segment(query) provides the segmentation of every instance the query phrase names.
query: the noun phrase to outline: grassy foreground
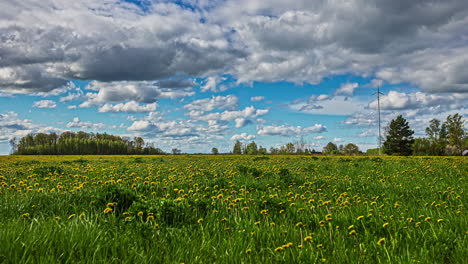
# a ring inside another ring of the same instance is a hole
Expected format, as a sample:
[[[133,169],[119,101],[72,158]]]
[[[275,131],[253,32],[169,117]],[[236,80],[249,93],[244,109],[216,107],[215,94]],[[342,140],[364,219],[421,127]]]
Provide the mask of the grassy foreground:
[[[465,263],[468,258],[468,216],[466,212],[468,163],[467,158],[439,157],[420,158],[382,157],[230,156],[8,156],[0,158],[0,263],[323,263]]]

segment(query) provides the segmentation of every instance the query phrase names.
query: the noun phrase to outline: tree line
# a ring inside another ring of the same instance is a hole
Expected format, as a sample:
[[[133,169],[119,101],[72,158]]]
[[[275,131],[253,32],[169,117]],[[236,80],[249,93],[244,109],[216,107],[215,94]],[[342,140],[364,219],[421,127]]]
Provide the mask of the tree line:
[[[384,153],[390,155],[403,155],[401,156],[416,155],[421,156],[462,155],[463,151],[468,149],[468,140],[467,133],[464,127],[465,121],[459,113],[447,116],[446,120],[443,122],[437,119],[430,120],[428,126],[425,130],[426,137],[413,138],[414,131],[410,127],[406,119],[400,115],[395,119],[390,122],[385,131],[386,137],[382,148]]]
[[[437,119],[430,120],[429,125],[425,130],[426,137],[414,138],[414,132],[410,127],[407,120],[401,115],[391,121],[385,130],[385,140],[382,147],[382,153],[389,155],[399,155],[403,156],[414,155],[422,156],[423,155],[439,156],[446,155],[462,155],[463,151],[468,149],[468,135],[464,128],[465,120],[458,113],[453,115],[449,115],[444,122]],[[278,148],[271,147],[268,152],[266,148],[257,145],[254,141],[248,144],[244,144],[238,140],[234,144],[232,154],[245,154],[249,155],[266,154],[315,154],[338,155],[360,155],[364,154],[359,148],[356,144],[350,143],[339,146],[332,142],[330,142],[323,148],[322,152],[317,152],[313,149],[305,148],[305,143],[302,139],[294,143],[290,142]],[[379,154],[379,149],[369,149],[365,154],[370,155],[375,155]],[[218,154],[218,150],[213,147],[212,154]]]
[[[81,131],[76,133],[68,131],[60,134],[54,133],[47,134],[45,133],[30,134],[18,140],[14,138],[9,142],[12,147],[12,153],[19,155],[134,155],[150,155],[165,154],[162,150],[153,146],[152,144],[145,144],[144,140],[140,137],[136,137],[132,140],[128,138],[105,134],[98,134],[88,133]]]

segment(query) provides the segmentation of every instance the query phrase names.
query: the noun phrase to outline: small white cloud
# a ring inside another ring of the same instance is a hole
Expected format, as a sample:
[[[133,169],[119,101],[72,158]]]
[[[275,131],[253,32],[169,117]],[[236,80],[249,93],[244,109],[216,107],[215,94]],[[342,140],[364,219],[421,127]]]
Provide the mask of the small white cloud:
[[[284,126],[286,125],[277,126],[271,125],[273,126],[265,126],[260,128],[257,132],[258,135],[267,136],[274,136],[295,137],[302,136],[309,133],[320,133],[325,132],[328,130],[327,129],[324,125],[320,124],[316,124],[313,126],[304,128],[300,126]]]
[[[354,94],[355,89],[359,86],[358,83],[343,83],[340,88],[335,91],[334,95],[345,95],[350,96]]]
[[[238,118],[236,119],[235,120],[235,126],[236,128],[240,128],[252,123],[254,123],[251,120],[243,118]]]
[[[251,140],[257,137],[255,135],[251,135],[246,133],[240,133],[242,134],[234,135],[229,139],[234,140]]]
[[[250,98],[250,101],[254,102],[258,102],[263,100],[266,98],[263,96],[254,96]]]
[[[48,100],[40,100],[42,101],[37,101],[33,103],[33,107],[38,108],[54,108],[56,107],[56,103],[54,101]]]
[[[118,113],[122,112],[133,113],[138,113],[151,112],[155,111],[157,107],[156,103],[141,105],[134,101],[129,101],[131,102],[115,104],[115,105],[110,104],[106,104],[102,106],[99,108],[99,112],[109,112]]]
[[[231,110],[236,108],[238,105],[238,99],[236,96],[232,95],[229,95],[225,96],[214,96],[211,98],[207,98],[194,101],[191,103],[184,106],[185,109],[192,111],[201,111],[206,112],[211,111],[217,109],[227,109]]]
[[[341,142],[344,140],[341,138],[335,138],[334,137],[333,142],[339,143],[337,142]]]
[[[315,140],[319,140],[324,139],[324,136],[317,136],[312,138]]]

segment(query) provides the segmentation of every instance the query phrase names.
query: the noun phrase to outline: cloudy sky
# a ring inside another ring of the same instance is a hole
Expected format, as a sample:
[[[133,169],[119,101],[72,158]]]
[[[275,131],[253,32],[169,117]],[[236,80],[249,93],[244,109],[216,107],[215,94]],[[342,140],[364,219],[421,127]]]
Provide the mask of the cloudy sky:
[[[9,154],[9,138],[38,132],[67,131],[105,132],[125,136],[140,136],[167,151],[176,146],[185,152],[209,152],[212,147],[217,147],[223,152],[231,150],[235,140],[253,141],[268,148],[302,139],[319,151],[329,140],[339,144],[354,142],[364,149],[375,147],[377,143],[376,87],[380,87],[383,94],[381,101],[383,125],[400,113],[408,119],[417,136],[422,136],[429,120],[433,118],[445,119],[448,114],[458,113],[468,117],[468,0],[349,0],[345,1],[281,0],[179,0],[175,1],[53,0],[2,0],[0,4],[0,154]]]

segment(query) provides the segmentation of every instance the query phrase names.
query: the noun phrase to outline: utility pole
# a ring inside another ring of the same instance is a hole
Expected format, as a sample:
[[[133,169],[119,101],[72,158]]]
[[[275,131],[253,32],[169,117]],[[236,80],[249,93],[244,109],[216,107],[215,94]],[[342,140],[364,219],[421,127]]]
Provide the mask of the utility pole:
[[[381,139],[381,123],[380,106],[380,94],[384,95],[380,92],[380,83],[377,87],[377,92],[378,110],[378,121],[379,139],[379,155],[382,155],[381,150],[381,144],[382,146]]]

